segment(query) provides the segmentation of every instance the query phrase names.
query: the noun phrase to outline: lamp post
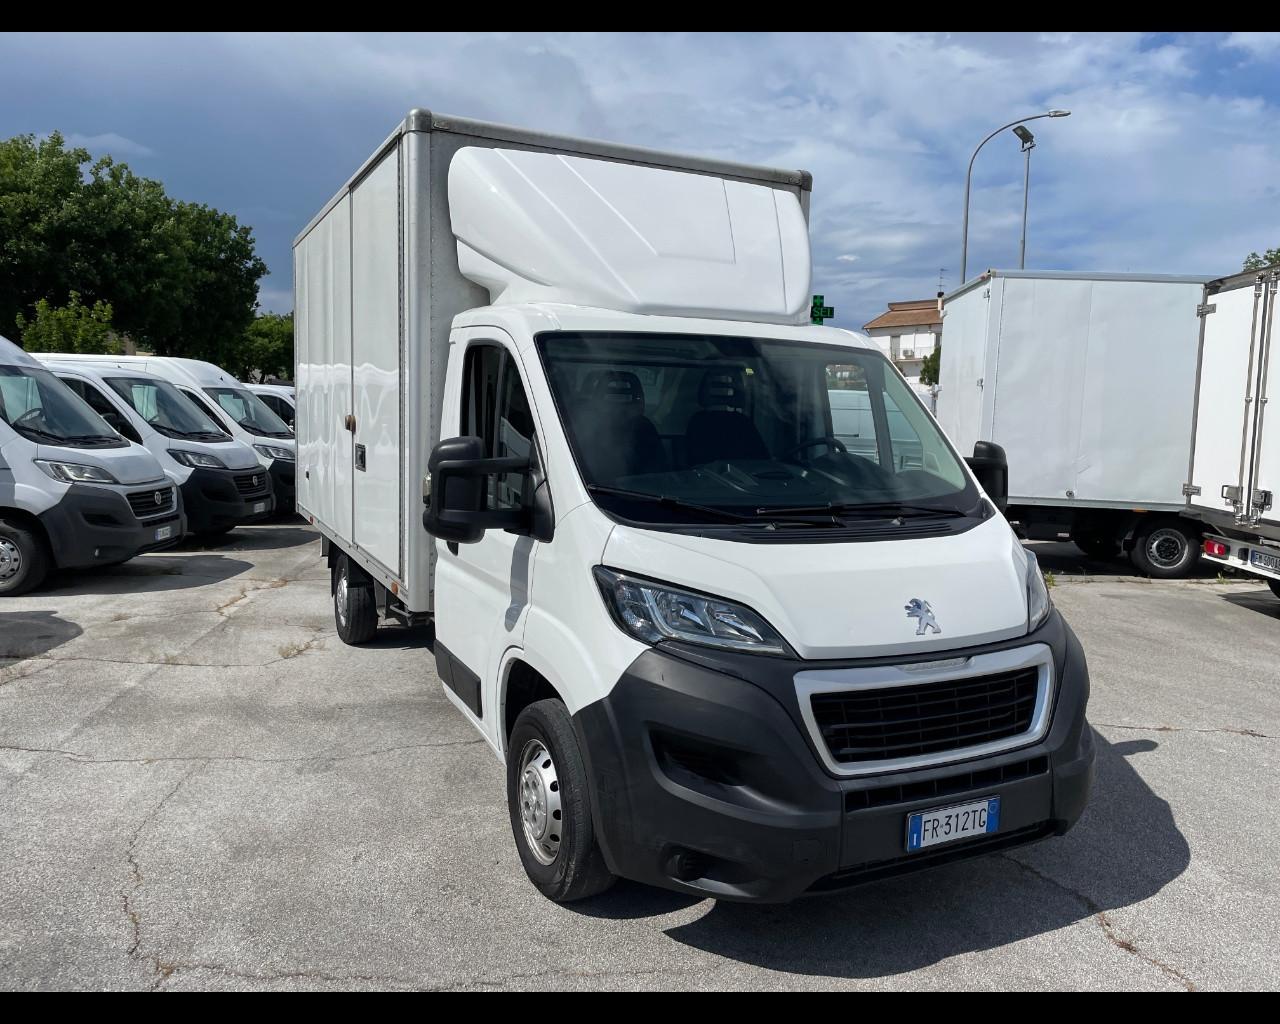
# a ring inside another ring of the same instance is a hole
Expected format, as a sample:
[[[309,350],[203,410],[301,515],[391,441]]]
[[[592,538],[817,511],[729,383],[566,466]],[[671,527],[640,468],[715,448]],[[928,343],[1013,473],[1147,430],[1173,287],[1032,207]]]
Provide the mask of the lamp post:
[[[967,245],[972,168],[979,152],[986,143],[1005,130],[1032,120],[1047,117],[1064,117],[1069,115],[1071,111],[1055,109],[1043,113],[1019,119],[1002,126],[985,137],[975,149],[970,159],[966,176],[962,236],[962,250],[960,283],[962,286],[967,279]]]
[[[1020,256],[1019,269],[1025,269],[1026,234],[1029,192],[1029,164],[1031,151],[1035,146],[1035,136],[1021,124],[1011,129],[1021,142],[1021,150],[1025,155],[1024,184],[1024,203],[1022,221],[1022,230],[1020,240]]]

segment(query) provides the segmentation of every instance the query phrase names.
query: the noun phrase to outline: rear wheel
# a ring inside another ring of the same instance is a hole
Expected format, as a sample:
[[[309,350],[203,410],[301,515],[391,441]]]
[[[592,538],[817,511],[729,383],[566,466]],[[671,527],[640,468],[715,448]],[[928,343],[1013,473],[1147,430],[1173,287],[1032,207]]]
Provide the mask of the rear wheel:
[[[507,782],[509,813],[517,849],[528,877],[544,895],[555,902],[569,902],[595,895],[610,887],[615,880],[605,864],[595,836],[586,771],[568,711],[560,700],[546,699],[531,704],[520,713],[513,728],[508,749]]]
[[[1274,595],[1280,598],[1280,580],[1268,578],[1267,583]]]
[[[0,596],[16,596],[37,587],[44,579],[49,569],[49,558],[42,538],[27,528],[0,521]]]
[[[357,645],[367,642],[373,638],[377,630],[378,616],[371,583],[359,568],[352,563],[346,554],[340,554],[334,567],[332,584],[336,626],[339,637],[348,645]]]
[[[1145,524],[1137,531],[1130,559],[1140,571],[1153,578],[1172,579],[1186,577],[1193,569],[1199,556],[1199,538],[1191,527],[1177,520],[1165,519]]]
[[[1070,534],[1072,542],[1087,556],[1099,560],[1112,560],[1120,554],[1120,545],[1117,539],[1112,535],[1074,531]]]

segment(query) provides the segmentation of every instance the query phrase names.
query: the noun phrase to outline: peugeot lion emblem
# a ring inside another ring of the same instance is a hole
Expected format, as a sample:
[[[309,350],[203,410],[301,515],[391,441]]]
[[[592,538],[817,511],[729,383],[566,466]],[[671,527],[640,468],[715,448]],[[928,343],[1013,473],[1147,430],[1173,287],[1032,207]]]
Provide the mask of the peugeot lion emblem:
[[[161,505],[164,499],[163,492],[158,491],[154,493],[154,501],[157,506]]]
[[[252,478],[252,485],[256,488],[259,484],[259,478],[256,474]]]
[[[926,635],[931,629],[934,634],[941,634],[941,629],[937,623],[931,608],[928,602],[918,598],[913,598],[904,606],[908,619],[913,618],[917,620],[916,635]]]

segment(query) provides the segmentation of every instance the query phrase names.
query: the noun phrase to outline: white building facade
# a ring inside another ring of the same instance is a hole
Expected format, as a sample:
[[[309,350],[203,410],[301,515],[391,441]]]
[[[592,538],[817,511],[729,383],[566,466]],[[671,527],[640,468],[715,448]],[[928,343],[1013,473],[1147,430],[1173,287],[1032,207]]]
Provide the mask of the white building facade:
[[[889,357],[913,386],[919,386],[921,365],[925,357],[932,353],[941,340],[942,320],[939,299],[928,299],[902,302],[890,302],[888,310],[864,325],[864,331],[884,354]]]

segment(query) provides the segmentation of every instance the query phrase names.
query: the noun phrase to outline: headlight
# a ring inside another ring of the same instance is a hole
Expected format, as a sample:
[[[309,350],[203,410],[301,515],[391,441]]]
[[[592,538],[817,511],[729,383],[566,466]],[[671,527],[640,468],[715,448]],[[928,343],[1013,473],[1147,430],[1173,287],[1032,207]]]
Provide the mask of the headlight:
[[[1032,631],[1044,622],[1051,610],[1051,601],[1036,556],[1030,552],[1026,552],[1027,563],[1026,570],[1027,603],[1028,611],[1028,632]]]
[[[34,460],[35,464],[47,475],[56,480],[69,483],[95,483],[116,484],[117,480],[107,471],[96,466],[73,463],[39,460]]]
[[[789,649],[777,632],[756,613],[741,605],[621,574],[597,565],[593,571],[606,604],[615,621],[623,630],[644,643],[653,644],[670,639],[738,651],[769,654],[784,654]]]
[[[225,464],[217,457],[203,453],[185,450],[169,449],[168,453],[174,460],[183,465],[194,468],[203,468],[226,469]]]
[[[276,459],[284,461],[296,461],[294,453],[285,448],[264,444],[255,444],[253,447],[258,453],[269,459]]]

